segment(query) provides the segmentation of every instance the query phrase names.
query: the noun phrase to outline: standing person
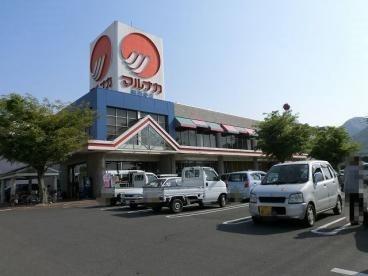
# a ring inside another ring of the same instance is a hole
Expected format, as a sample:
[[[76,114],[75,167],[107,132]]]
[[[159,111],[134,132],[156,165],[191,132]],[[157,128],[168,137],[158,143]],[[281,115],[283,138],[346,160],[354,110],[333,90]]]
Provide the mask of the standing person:
[[[351,225],[355,225],[359,224],[359,216],[362,215],[363,207],[363,198],[359,190],[359,157],[355,156],[350,160],[348,165],[345,168],[344,175],[345,177],[344,186],[346,205],[349,206],[349,218]]]

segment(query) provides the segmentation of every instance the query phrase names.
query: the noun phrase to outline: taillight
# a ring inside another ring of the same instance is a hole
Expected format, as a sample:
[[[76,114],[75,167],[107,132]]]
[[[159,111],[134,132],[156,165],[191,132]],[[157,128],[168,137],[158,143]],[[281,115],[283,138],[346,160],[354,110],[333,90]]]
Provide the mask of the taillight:
[[[249,182],[247,179],[244,183],[244,187],[247,188],[249,187]]]

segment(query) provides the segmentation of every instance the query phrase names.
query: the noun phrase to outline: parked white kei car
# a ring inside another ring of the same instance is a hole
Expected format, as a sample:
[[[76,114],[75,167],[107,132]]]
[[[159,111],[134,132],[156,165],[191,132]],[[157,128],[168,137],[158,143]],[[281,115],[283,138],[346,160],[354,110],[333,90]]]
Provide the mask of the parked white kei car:
[[[340,187],[336,173],[327,161],[299,161],[297,162],[290,162],[274,165],[263,179],[260,185],[257,185],[251,192],[249,209],[254,223],[260,222],[262,218],[267,217],[293,218],[303,220],[307,226],[313,226],[318,213],[324,212],[332,209],[335,214],[342,214],[342,200]]]
[[[228,188],[228,196],[230,200],[234,200],[236,201],[241,200],[245,200],[249,199],[250,192],[255,186],[260,184],[262,179],[267,174],[262,171],[254,171],[248,170],[250,171],[240,171],[228,173],[224,178]]]

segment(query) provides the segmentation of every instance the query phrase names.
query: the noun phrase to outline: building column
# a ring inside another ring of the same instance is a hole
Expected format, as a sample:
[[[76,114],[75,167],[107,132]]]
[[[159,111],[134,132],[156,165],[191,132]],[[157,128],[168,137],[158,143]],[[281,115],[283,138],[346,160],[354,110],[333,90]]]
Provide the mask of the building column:
[[[5,180],[1,180],[0,183],[0,203],[4,203],[5,201]]]
[[[219,156],[218,159],[218,174],[221,175],[225,173],[224,163],[224,159],[223,156]]]
[[[93,191],[93,196],[96,197],[100,197],[101,193],[101,189],[103,185],[103,176],[105,172],[105,154],[103,153],[95,153],[97,154],[92,154],[88,155],[87,162],[87,174],[91,181],[91,183]]]
[[[69,190],[68,170],[68,168],[66,164],[61,164],[59,170],[60,188],[62,194],[68,194]]]
[[[253,169],[255,170],[259,170],[259,165],[258,160],[255,156],[253,159]]]
[[[31,193],[32,189],[32,178],[28,179],[28,192]]]
[[[57,184],[58,176],[53,176],[52,190],[51,188],[51,190],[55,192],[53,195],[54,199],[53,199],[55,203],[57,200],[58,189]]]
[[[175,159],[175,155],[162,155],[160,158],[158,165],[158,173],[161,174],[175,174],[176,172],[176,166]]]
[[[171,155],[170,157],[171,173],[174,174],[176,173],[176,164],[175,155]]]
[[[15,198],[16,190],[16,178],[12,177],[14,178],[11,178],[10,183],[10,196],[11,200],[13,198]]]

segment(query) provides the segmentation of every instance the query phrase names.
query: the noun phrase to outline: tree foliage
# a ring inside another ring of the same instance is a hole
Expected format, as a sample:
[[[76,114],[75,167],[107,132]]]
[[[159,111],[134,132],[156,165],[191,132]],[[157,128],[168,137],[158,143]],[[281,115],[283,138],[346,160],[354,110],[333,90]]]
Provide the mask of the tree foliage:
[[[49,165],[65,161],[71,153],[80,149],[86,144],[88,137],[86,130],[92,124],[94,115],[93,111],[86,107],[80,106],[66,106],[59,102],[52,103],[46,99],[41,102],[29,95],[23,96],[14,93],[0,98],[0,155],[9,160],[28,164],[36,170],[38,175],[40,194],[43,202],[47,202],[47,190],[44,184],[44,175]]]
[[[359,150],[359,146],[357,143],[353,142],[349,135],[344,128],[340,127],[320,127],[322,128],[317,128],[314,136],[311,142],[311,149],[309,154],[312,158],[329,161],[331,165],[335,168],[337,168],[338,164],[344,161],[345,158],[351,154]]]
[[[297,115],[292,114],[290,110],[286,110],[281,115],[279,111],[274,111],[268,114],[264,120],[257,125],[258,144],[257,147],[263,151],[268,156],[274,157],[276,159],[281,162],[291,159],[294,154],[304,154],[308,147],[308,143],[310,135],[310,128],[307,124],[299,124]]]

